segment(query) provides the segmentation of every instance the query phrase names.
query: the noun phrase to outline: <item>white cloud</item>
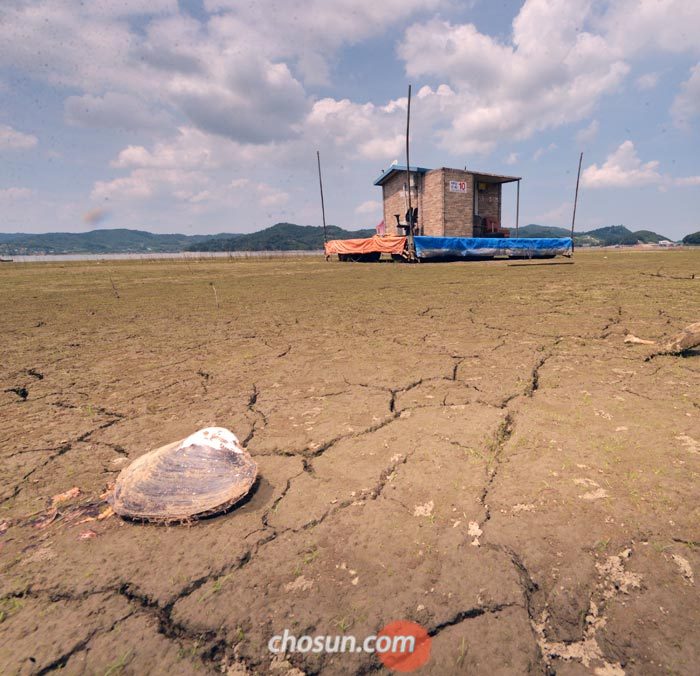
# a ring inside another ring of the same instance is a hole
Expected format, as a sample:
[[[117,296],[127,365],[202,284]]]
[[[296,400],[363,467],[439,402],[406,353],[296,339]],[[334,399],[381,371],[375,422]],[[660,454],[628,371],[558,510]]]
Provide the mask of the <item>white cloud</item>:
[[[128,176],[116,178],[110,181],[96,181],[91,194],[93,200],[116,200],[121,201],[144,200],[150,198],[171,196],[188,201],[210,185],[210,178],[205,172],[180,168],[164,168],[139,168],[132,170]]]
[[[169,118],[183,115],[200,130],[246,144],[265,144],[299,137],[306,116],[313,104],[300,81],[329,83],[332,60],[339,48],[382,33],[388,27],[420,11],[440,6],[445,0],[341,0],[331,3],[321,0],[280,2],[265,0],[249,3],[208,0],[204,5],[209,14],[197,19],[179,10],[177,0],[122,0],[118,3],[100,0],[80,4],[69,0],[38,0],[32,3],[11,2],[0,23],[0,62],[53,85],[79,90],[65,101],[66,120],[74,125],[142,129],[167,126]],[[361,155],[375,158],[387,151],[369,137]],[[138,29],[132,19],[138,16]]]
[[[134,129],[165,128],[181,115],[200,130],[246,144],[261,145],[316,138],[330,139],[317,125],[320,109],[335,107],[326,117],[346,126],[332,145],[350,147],[355,158],[383,160],[399,155],[402,143],[400,98],[385,106],[330,99],[312,101],[302,83],[329,83],[334,58],[340,48],[360,42],[420,13],[449,5],[448,0],[341,0],[331,3],[320,0],[242,3],[232,0],[206,0],[206,16],[198,20],[180,11],[175,0],[75,3],[66,0],[11,4],[0,30],[0,60],[49,83],[83,90],[66,100],[66,120],[75,125]],[[436,19],[408,27],[397,49],[412,77],[434,76],[444,83],[435,89],[423,87],[420,92],[422,113],[416,110],[416,132],[454,153],[490,151],[500,140],[523,140],[542,130],[585,119],[603,96],[616,90],[628,71],[627,57],[641,48],[618,28],[623,15],[613,6],[600,13],[598,4],[588,0],[573,5],[565,0],[526,0],[513,23],[512,36],[508,42],[480,33],[473,24],[454,24]],[[670,29],[666,24],[654,43],[663,49],[695,49],[693,41],[684,38],[699,13],[671,0],[642,3],[633,20],[644,35],[659,16],[658,3],[674,13]],[[139,16],[139,30],[127,19]]]
[[[159,128],[168,124],[168,116],[161,111],[154,111],[135,96],[114,92],[108,92],[103,96],[95,96],[87,94],[82,96],[71,96],[64,101],[65,118],[68,123],[77,126],[104,128],[119,128],[131,130]]]
[[[329,58],[340,48],[381,34],[391,26],[404,21],[416,13],[435,9],[448,4],[448,0],[347,0],[287,0],[283,3],[267,0],[245,3],[235,0],[205,0],[205,8],[214,14],[211,23],[211,33],[229,43],[243,41],[256,46],[257,51],[264,50],[268,56],[293,62],[301,72],[307,83],[325,83],[329,75]]]
[[[594,118],[588,126],[581,129],[576,133],[576,141],[580,144],[585,144],[589,143],[597,137],[599,130],[600,126],[598,120]]]
[[[111,164],[113,170],[128,171],[127,175],[96,181],[91,196],[94,200],[115,200],[123,203],[168,198],[195,205],[240,206],[253,195],[256,204],[266,208],[280,206],[288,201],[289,195],[264,183],[251,183],[246,177],[231,181],[230,168],[236,166],[251,167],[271,162],[279,153],[274,145],[256,146],[244,145],[203,132],[196,127],[179,127],[175,136],[155,143],[150,149],[139,145],[131,145],[121,150]],[[231,188],[245,188],[237,193]]]
[[[248,166],[270,162],[279,156],[279,151],[273,144],[262,146],[254,146],[244,145],[203,132],[193,126],[181,126],[173,136],[153,144],[151,149],[138,145],[130,145],[123,149],[111,163],[112,168],[132,170],[144,169],[157,170],[185,170],[205,173],[238,165]]]
[[[231,181],[229,186],[237,192],[239,196],[251,197],[255,198],[261,207],[279,207],[287,203],[290,197],[288,193],[278,189],[264,182],[256,182],[246,178],[239,178]]]
[[[227,25],[228,15],[216,15],[206,25],[180,15],[149,24],[146,40],[139,47],[139,54],[151,68],[156,69],[162,82],[161,95],[178,109],[202,130],[246,143],[263,143],[295,136],[294,125],[300,122],[310,105],[303,87],[277,52],[269,37],[254,40],[258,27],[247,26],[235,19],[237,30],[230,34],[221,28]]]
[[[172,80],[168,88],[173,99],[188,118],[200,129],[245,143],[264,143],[291,137],[295,132],[293,125],[300,122],[307,108],[306,96],[302,86],[291,74],[287,66],[281,63],[272,63],[254,56],[247,58],[239,56],[234,59],[222,59],[218,76],[210,80],[201,76],[179,75]]]
[[[675,184],[681,186],[700,186],[700,176],[696,175],[697,176],[692,176],[676,178],[674,181]]]
[[[122,204],[150,201],[154,204],[163,199],[190,206],[201,214],[203,209],[216,209],[254,205],[269,212],[277,210],[289,202],[289,193],[265,182],[257,182],[245,177],[231,179],[229,168],[241,162],[244,166],[259,162],[260,157],[269,160],[275,148],[263,147],[260,152],[256,146],[242,146],[232,141],[207,134],[193,127],[181,127],[173,138],[155,143],[150,150],[143,146],[128,146],[122,150],[111,164],[114,169],[128,171],[127,175],[95,182],[91,196],[94,201],[116,201]]]
[[[293,125],[300,122],[308,108],[306,94],[285,63],[268,57],[260,46],[241,39],[227,40],[208,31],[205,24],[179,16],[152,20],[138,33],[120,16],[82,12],[77,3],[42,3],[10,9],[0,27],[0,61],[55,86],[79,89],[84,93],[69,98],[66,103],[66,118],[73,123],[94,126],[148,127],[163,124],[163,117],[154,117],[153,108],[183,114],[203,130],[247,143],[263,143],[294,135]]]
[[[359,100],[314,97],[311,84],[332,84],[342,92],[345,82],[333,82],[337,65],[350,63],[342,48],[381,35],[388,53],[395,48],[418,89],[412,115],[412,158],[435,157],[439,148],[460,167],[465,153],[488,153],[501,142],[506,163],[518,162],[517,142],[567,124],[580,143],[592,140],[598,130],[599,102],[617,91],[631,70],[653,50],[700,55],[700,4],[674,0],[580,0],[525,0],[509,34],[496,37],[481,33],[473,24],[444,19],[464,14],[449,0],[303,0],[242,2],[235,0],[203,0],[203,11],[188,13],[177,0],[95,0],[83,4],[68,0],[4,0],[0,25],[0,60],[7,69],[50,84],[65,101],[65,121],[73,125],[138,130],[94,182],[93,199],[122,201],[111,217],[117,222],[129,208],[134,216],[172,204],[174,213],[186,215],[218,206],[227,219],[231,204],[252,219],[256,206],[272,210],[291,204],[297,215],[312,212],[302,187],[288,189],[293,166],[296,178],[315,169],[314,149],[321,149],[331,193],[334,179],[352,183],[359,172],[377,171],[397,157],[403,163],[406,98]],[[692,70],[673,104],[673,118],[680,126],[700,114],[700,64]],[[596,181],[605,183],[617,169],[616,181],[634,181],[654,170],[669,185],[696,185],[694,177],[671,179],[638,160],[637,169],[593,165]],[[34,147],[37,137],[0,125],[0,147]],[[241,190],[231,185],[232,178],[248,174],[250,182]],[[656,73],[644,73],[635,86],[651,86]],[[357,202],[343,195],[343,212],[352,214]],[[533,143],[538,157],[547,150],[548,139]],[[87,207],[75,207],[76,222]],[[105,134],[107,149],[115,139]]]
[[[672,115],[676,124],[681,127],[687,127],[693,118],[700,116],[700,62],[690,69],[690,77],[681,85],[681,89],[674,101],[671,109]]]
[[[616,92],[630,70],[629,61],[654,51],[700,53],[700,3],[690,3],[684,0],[624,0],[608,3],[585,0],[575,3],[565,0],[526,0],[514,20],[511,38],[506,41],[480,33],[472,23],[456,24],[436,19],[410,26],[397,51],[405,61],[407,73],[413,77],[432,76],[449,83],[455,95],[436,122],[443,147],[460,152],[490,152],[499,141],[527,139],[540,131],[585,119],[590,115],[603,97]],[[675,117],[696,113],[700,106],[690,80],[674,105]],[[657,85],[658,73],[648,73],[637,79],[637,87],[648,88]]]
[[[620,145],[615,152],[609,155],[600,167],[594,164],[586,168],[582,174],[582,185],[591,188],[620,187],[633,187],[664,182],[664,178],[658,171],[659,161],[651,161],[642,163],[631,140],[627,140]]]
[[[551,152],[557,148],[557,144],[552,142],[548,146],[537,148],[533,154],[533,160],[537,161],[545,154]]]
[[[152,89],[157,83],[149,79],[137,63],[131,62],[129,56],[136,38],[124,20],[87,11],[91,3],[80,4],[66,0],[56,0],[51,2],[21,3],[4,10],[3,20],[0,24],[0,60],[4,65],[17,68],[27,75],[46,81],[55,86],[73,87],[83,91],[98,92],[117,85],[117,89]]]
[[[643,91],[649,90],[655,88],[659,81],[660,75],[655,72],[651,72],[640,75],[635,81],[635,85],[638,90]]]
[[[570,225],[570,221],[572,214],[572,204],[569,202],[563,202],[556,206],[540,214],[535,217],[536,222],[546,225],[563,227],[565,225]]]
[[[115,169],[128,169],[130,174],[105,181],[96,181],[91,196],[94,200],[117,200],[121,201],[142,200],[155,197],[170,196],[187,201],[206,188],[209,182],[208,171],[216,166],[212,156],[213,139],[197,130],[185,127],[178,130],[178,134],[171,140],[156,143],[151,151],[142,146],[129,146],[123,150],[111,164]]]
[[[368,159],[379,160],[388,163],[401,152],[406,137],[399,131],[405,123],[406,98],[395,100],[384,106],[377,106],[371,103],[361,104],[345,99],[340,100],[324,98],[314,104],[304,123],[306,137],[315,142],[315,146],[326,145],[349,148],[352,156]]]
[[[134,172],[131,176],[115,179],[111,181],[97,181],[94,186],[90,197],[95,200],[103,200],[107,201],[115,199],[140,199],[150,197],[153,193],[148,177],[143,171],[139,172]]]
[[[177,0],[97,0],[81,4],[66,0],[9,3],[0,26],[0,59],[7,65],[56,85],[80,90],[66,101],[66,120],[77,125],[139,129],[168,126],[168,120],[184,115],[198,129],[246,144],[263,144],[323,136],[314,125],[316,103],[309,97],[302,83],[329,83],[337,50],[385,32],[418,14],[450,6],[449,0],[344,0],[307,0],[240,2],[236,0],[205,0],[205,15],[198,20],[179,10]],[[573,4],[566,0],[526,0],[514,21],[510,39],[505,41],[480,33],[473,24],[454,24],[436,19],[408,27],[398,49],[412,77],[435,76],[443,85],[421,90],[424,120],[416,110],[416,129],[433,142],[435,131],[444,148],[454,152],[489,152],[500,139],[523,140],[542,130],[585,119],[603,96],[616,90],[628,71],[626,60],[649,44],[670,51],[700,51],[695,36],[700,23],[700,4],[672,0],[624,0],[608,5],[586,0]],[[401,130],[396,121],[399,98],[391,111],[379,106],[367,109],[360,103],[336,101],[335,117],[351,124],[350,115],[359,114],[361,119],[333,145],[353,147],[354,156],[378,160],[399,154]],[[357,143],[359,126],[371,132]]]
[[[615,91],[630,68],[603,36],[584,28],[589,22],[592,2],[588,1],[573,4],[565,0],[527,0],[514,20],[511,42],[505,43],[481,33],[471,24],[456,25],[436,19],[409,27],[398,49],[399,55],[405,60],[408,74],[413,77],[430,76],[446,79],[454,93],[445,117],[448,125],[440,134],[443,146],[461,152],[489,152],[501,139],[519,140],[529,138],[538,131],[585,119],[591,113],[602,96]]]
[[[660,190],[665,191],[671,186],[700,186],[700,176],[672,177],[659,171],[660,162],[655,160],[643,163],[638,156],[632,141],[626,140],[614,152],[609,155],[600,167],[596,164],[591,165],[584,170],[581,179],[582,186],[590,188],[623,187],[637,187],[651,184],[655,184]]]
[[[274,188],[274,187],[264,183],[259,183],[256,188],[260,205],[264,207],[280,207],[288,202],[290,197],[287,192]]]
[[[700,31],[700,3],[686,0],[616,0],[609,3],[607,12],[599,19],[598,23],[608,40],[628,56],[643,52],[648,53],[654,50],[676,53],[688,52],[700,54],[700,43],[697,38]]]
[[[119,0],[117,3],[113,0],[92,0],[88,3],[85,3],[84,11],[92,15],[112,17],[138,16],[164,14],[173,13],[178,11],[178,4],[177,0]]]
[[[217,161],[213,158],[214,149],[211,137],[192,127],[180,127],[177,134],[173,138],[155,143],[151,151],[142,146],[128,146],[120,152],[115,160],[111,163],[113,167],[122,169],[139,168],[162,169],[189,168],[206,169],[216,165]]]
[[[379,215],[381,212],[382,206],[380,202],[376,200],[368,200],[358,205],[355,209],[355,213],[361,215]]]
[[[0,150],[8,149],[11,150],[20,150],[33,148],[37,145],[38,141],[37,137],[33,135],[21,132],[7,125],[0,125]]]
[[[359,155],[368,159],[381,159],[385,160],[389,157],[392,157],[400,153],[405,143],[405,135],[398,134],[388,138],[374,138],[360,144],[358,148]]]
[[[30,197],[34,194],[31,189],[20,187],[8,187],[10,188],[0,189],[0,202],[11,202],[28,199]]]
[[[202,190],[193,190],[186,188],[174,189],[172,192],[172,196],[180,200],[194,205],[208,202],[214,199],[214,195],[211,191],[206,189]]]

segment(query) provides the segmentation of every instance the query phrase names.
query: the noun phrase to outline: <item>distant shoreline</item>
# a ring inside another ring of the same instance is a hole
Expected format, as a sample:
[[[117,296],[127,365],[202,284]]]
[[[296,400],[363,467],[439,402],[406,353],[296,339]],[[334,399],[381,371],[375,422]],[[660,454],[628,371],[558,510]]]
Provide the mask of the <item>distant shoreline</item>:
[[[31,263],[82,262],[91,262],[129,260],[189,260],[223,258],[234,258],[238,259],[253,258],[281,258],[323,256],[324,250],[279,250],[212,252],[201,251],[139,253],[52,254],[2,255],[2,262]],[[630,252],[635,251],[653,252],[666,251],[675,251],[695,248],[687,245],[660,246],[651,244],[638,244],[634,245],[616,245],[598,246],[578,245],[575,251],[608,251],[613,250]]]
[[[268,251],[196,252],[156,253],[106,253],[84,254],[34,254],[1,256],[5,260],[20,263],[45,263],[77,261],[139,260],[196,259],[227,258],[295,257],[304,256],[320,256],[324,254],[323,250],[292,250],[286,251],[270,250]]]

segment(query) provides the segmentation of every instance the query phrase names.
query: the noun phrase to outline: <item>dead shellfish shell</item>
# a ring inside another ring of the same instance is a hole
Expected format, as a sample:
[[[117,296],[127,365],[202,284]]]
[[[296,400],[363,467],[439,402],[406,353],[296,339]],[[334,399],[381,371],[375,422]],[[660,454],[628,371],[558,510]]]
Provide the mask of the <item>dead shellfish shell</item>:
[[[223,512],[248,494],[257,477],[257,465],[232,432],[224,428],[210,427],[198,431],[183,440],[166,445],[137,458],[119,474],[111,501],[114,511],[121,516],[136,519],[163,522],[184,521]]]

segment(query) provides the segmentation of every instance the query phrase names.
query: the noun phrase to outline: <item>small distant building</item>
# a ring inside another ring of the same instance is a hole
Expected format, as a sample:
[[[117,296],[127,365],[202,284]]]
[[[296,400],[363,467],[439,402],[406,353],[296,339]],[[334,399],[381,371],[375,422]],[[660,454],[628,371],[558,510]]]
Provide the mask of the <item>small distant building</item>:
[[[481,172],[448,168],[430,169],[419,167],[411,167],[410,174],[411,206],[418,209],[415,234],[438,237],[480,237],[507,236],[508,231],[501,228],[502,196],[502,185],[506,183],[519,182],[521,177],[497,175]],[[406,215],[408,208],[408,192],[406,167],[392,165],[373,184],[381,187],[383,192],[383,212],[387,235],[406,235]]]

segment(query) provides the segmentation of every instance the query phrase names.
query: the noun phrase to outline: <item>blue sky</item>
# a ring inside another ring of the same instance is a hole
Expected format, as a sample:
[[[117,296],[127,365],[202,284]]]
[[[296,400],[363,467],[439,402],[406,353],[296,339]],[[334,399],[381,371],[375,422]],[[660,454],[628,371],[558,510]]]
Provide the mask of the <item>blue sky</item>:
[[[380,190],[371,184],[382,170],[403,157],[407,84],[413,84],[411,161],[425,167],[462,167],[521,176],[521,224],[569,225],[579,151],[585,152],[577,222],[581,230],[613,224],[657,231],[675,239],[700,228],[700,3],[683,0],[529,0],[525,1],[378,0],[91,0],[4,0],[0,9],[0,232],[84,231],[98,227],[133,227],[158,232],[210,233],[255,231],[279,221],[320,224],[315,151],[321,150],[328,221],[349,228],[372,227],[381,219]],[[504,226],[514,224],[515,187],[504,186]]]

